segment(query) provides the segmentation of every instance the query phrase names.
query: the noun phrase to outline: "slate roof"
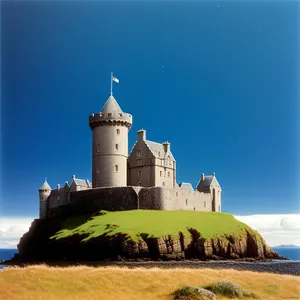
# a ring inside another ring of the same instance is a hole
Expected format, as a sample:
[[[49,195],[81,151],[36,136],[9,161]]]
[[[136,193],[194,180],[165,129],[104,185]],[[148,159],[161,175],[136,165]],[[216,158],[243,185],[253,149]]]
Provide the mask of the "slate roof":
[[[193,191],[194,191],[193,187],[192,187],[191,183],[187,183],[183,182],[179,184],[179,187],[184,190]]]
[[[46,180],[41,187],[40,186],[39,190],[51,190],[51,188]]]
[[[114,97],[111,95],[106,102],[103,107],[101,111],[103,114],[112,113],[122,113],[122,110]]]
[[[175,161],[175,160],[171,152],[172,151],[165,153],[165,149],[163,145],[163,144],[147,140],[145,140],[145,142],[148,146],[151,151],[156,158],[164,158],[169,155],[172,160]],[[160,157],[159,155],[160,152]]]
[[[88,180],[83,179],[73,178],[73,180],[77,186],[87,187],[91,187],[91,185]]]
[[[210,176],[204,176],[204,180],[200,180],[199,185],[198,183],[197,189],[201,191],[205,191],[210,189],[210,186],[212,182],[214,177],[213,175],[208,175]]]

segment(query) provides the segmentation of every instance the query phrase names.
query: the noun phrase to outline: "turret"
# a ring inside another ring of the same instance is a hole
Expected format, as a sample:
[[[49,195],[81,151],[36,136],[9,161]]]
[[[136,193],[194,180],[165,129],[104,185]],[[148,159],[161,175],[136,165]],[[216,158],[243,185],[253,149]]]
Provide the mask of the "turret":
[[[89,126],[93,132],[92,143],[92,184],[93,188],[109,186],[127,186],[127,168],[128,146],[128,133],[132,125],[132,116],[122,111],[115,98],[111,94],[100,113],[89,115]]]
[[[48,197],[49,197],[51,192],[51,188],[48,183],[46,177],[45,180],[43,184],[39,189],[38,191],[39,191],[40,209],[40,219],[45,219],[47,218],[48,202]]]

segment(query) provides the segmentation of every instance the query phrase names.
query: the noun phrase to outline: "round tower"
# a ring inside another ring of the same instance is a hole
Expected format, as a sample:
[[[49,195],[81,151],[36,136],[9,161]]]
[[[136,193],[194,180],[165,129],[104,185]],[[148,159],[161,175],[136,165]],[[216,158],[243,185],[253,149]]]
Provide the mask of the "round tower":
[[[47,218],[48,202],[48,197],[49,197],[51,192],[51,188],[47,182],[46,178],[45,177],[45,181],[38,191],[39,191],[40,209],[40,219],[45,219]]]
[[[100,113],[89,115],[89,126],[93,132],[92,143],[92,188],[110,186],[127,186],[127,169],[128,147],[128,133],[132,125],[132,116],[122,111],[115,98],[111,94]]]

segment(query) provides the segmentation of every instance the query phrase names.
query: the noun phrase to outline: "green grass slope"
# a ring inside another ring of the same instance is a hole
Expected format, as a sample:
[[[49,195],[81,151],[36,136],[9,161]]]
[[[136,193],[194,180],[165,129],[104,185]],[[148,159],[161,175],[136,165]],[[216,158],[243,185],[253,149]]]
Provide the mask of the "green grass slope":
[[[170,211],[148,210],[133,210],[129,211],[125,211],[109,212],[101,211],[99,215],[89,218],[83,216],[70,218],[63,222],[61,230],[54,235],[51,239],[57,239],[66,238],[76,234],[85,236],[84,241],[106,234],[112,236],[119,233],[125,234],[132,240],[137,242],[142,240],[140,234],[147,234],[148,237],[160,237],[168,235],[177,236],[180,231],[185,235],[189,235],[188,229],[191,228],[198,230],[203,238],[222,237],[232,235],[236,236],[245,231],[245,229],[250,229],[247,225],[235,219],[231,214],[211,212],[185,211]]]

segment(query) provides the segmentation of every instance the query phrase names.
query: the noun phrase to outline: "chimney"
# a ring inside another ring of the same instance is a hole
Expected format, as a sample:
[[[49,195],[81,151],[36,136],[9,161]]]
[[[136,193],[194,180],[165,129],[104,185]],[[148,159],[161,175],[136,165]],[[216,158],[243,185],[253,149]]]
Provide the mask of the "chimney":
[[[214,173],[213,171],[212,176],[215,177],[215,172]]]
[[[168,142],[164,142],[163,145],[164,149],[166,153],[170,151],[170,143]]]
[[[204,173],[202,173],[201,176],[201,181],[204,181]]]
[[[141,129],[141,130],[138,131],[138,140],[146,140],[146,130]]]
[[[57,189],[59,192],[60,188],[60,184],[57,184]]]

